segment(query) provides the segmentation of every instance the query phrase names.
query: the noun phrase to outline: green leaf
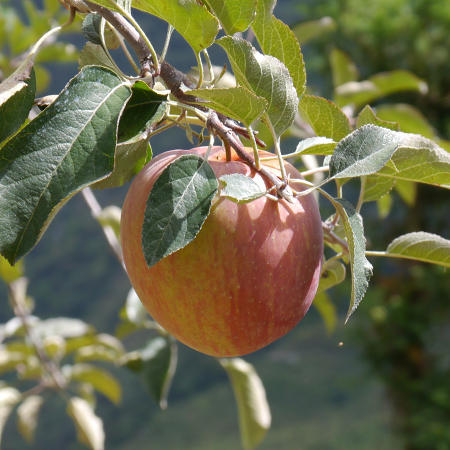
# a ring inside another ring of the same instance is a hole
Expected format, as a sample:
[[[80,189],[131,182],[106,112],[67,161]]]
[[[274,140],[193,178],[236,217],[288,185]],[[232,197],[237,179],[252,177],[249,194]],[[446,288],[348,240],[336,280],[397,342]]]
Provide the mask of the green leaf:
[[[17,422],[18,429],[23,438],[30,444],[34,441],[34,435],[37,425],[39,412],[44,401],[43,397],[36,395],[32,395],[24,400],[18,408],[17,413],[18,424]]]
[[[219,30],[219,22],[207,9],[202,3],[195,0],[133,0],[131,5],[135,8],[154,15],[166,21],[176,29],[191,46],[196,53],[198,53],[212,45]]]
[[[79,190],[109,175],[113,169],[113,157],[116,144],[116,134],[118,118],[130,94],[130,89],[112,72],[102,67],[90,66],[84,68],[68,85],[53,103],[5,144],[0,151],[0,251],[12,264],[34,247],[51,220],[62,205]]]
[[[230,35],[247,30],[247,29],[253,21],[256,14],[256,10],[257,0],[204,0],[214,14],[219,20],[226,34]]]
[[[403,132],[418,134],[430,139],[433,139],[435,135],[433,128],[423,114],[416,108],[410,105],[404,104],[392,104],[390,105],[384,105],[376,107],[376,113],[379,118],[385,121],[397,122]]]
[[[364,233],[362,217],[349,202],[343,199],[335,199],[327,194],[324,194],[334,205],[339,215],[344,227],[349,249],[349,256],[351,268],[352,282],[352,289],[350,305],[346,320],[346,322],[355,310],[364,296],[367,289],[370,278],[373,272],[372,266],[365,256],[366,245]]]
[[[209,213],[213,199],[218,189],[218,181],[209,163],[196,155],[191,154],[181,156],[166,167],[154,184],[147,200],[142,233],[142,247],[147,266],[151,267],[163,258],[182,248],[192,241],[200,230]]]
[[[12,411],[16,404],[20,402],[21,398],[21,394],[17,389],[10,387],[4,387],[0,389],[0,442],[1,440],[3,431],[7,420]]]
[[[117,379],[105,370],[99,368],[93,365],[82,363],[77,363],[71,367],[70,376],[71,381],[75,381],[83,383],[88,383],[92,385],[94,389],[106,396],[109,400],[117,405],[120,403],[122,394],[121,386]]]
[[[333,31],[337,28],[337,24],[335,20],[330,17],[324,17],[319,20],[310,21],[304,22],[294,26],[292,30],[298,40],[302,45],[314,39],[325,35]]]
[[[274,57],[261,54],[245,40],[233,37],[223,37],[216,42],[225,49],[230,60],[237,83],[245,87],[257,96],[265,98],[269,105],[263,116],[263,121],[271,123],[277,138],[293,124],[298,106],[298,97],[291,78],[285,65]]]
[[[124,356],[119,362],[135,372],[139,373],[147,389],[152,396],[159,404],[162,409],[167,408],[167,399],[171,383],[176,369],[178,355],[176,341],[168,337],[159,336],[150,340],[145,347],[137,351],[132,352]]]
[[[139,138],[135,139],[131,139],[131,140],[117,145],[115,153],[115,164],[113,172],[106,178],[93,184],[91,189],[105,189],[119,187],[131,180],[145,165],[152,158],[152,151],[147,137]]]
[[[256,96],[247,89],[241,86],[223,89],[202,89],[189,91],[189,94],[197,96],[202,99],[207,100],[206,102],[197,102],[222,113],[229,117],[241,122],[248,127],[264,113],[267,108],[268,104],[264,98]]]
[[[326,265],[326,269],[322,273],[320,279],[318,288],[317,293],[323,292],[338,284],[339,284],[345,280],[346,272],[345,266],[341,262],[336,260],[337,261],[333,261]]]
[[[133,288],[129,292],[127,297],[125,306],[127,319],[134,324],[138,325],[142,325],[145,321],[149,319],[149,314],[143,305]]]
[[[93,345],[89,346],[86,346],[79,349],[74,356],[74,361],[77,363],[91,361],[100,361],[111,362],[113,363],[117,360],[118,356],[116,352],[101,345]]]
[[[262,441],[271,425],[271,415],[264,387],[253,366],[242,359],[238,358],[232,358],[228,359],[220,359],[219,361],[226,371],[230,379],[233,389],[237,404],[242,445],[245,450],[249,450],[254,448]]]
[[[392,178],[424,183],[438,186],[450,189],[450,153],[446,151],[430,140],[418,135],[403,133],[398,133],[399,147],[392,157],[392,161],[396,169],[387,166],[382,168],[378,173],[378,175]]]
[[[78,440],[86,445],[93,450],[104,450],[105,433],[104,432],[102,420],[96,415],[93,409],[87,401],[78,397],[73,397],[69,400],[68,405],[67,412],[74,422],[76,427]]]
[[[337,143],[332,140],[332,139],[324,137],[313,137],[311,138],[307,138],[299,142],[296,148],[295,152],[295,156],[306,155],[331,155],[336,147]]]
[[[286,66],[292,78],[294,86],[296,90],[298,98],[301,98],[305,91],[306,85],[306,71],[300,46],[294,33],[286,24],[274,17],[272,13],[275,6],[276,1],[272,0],[259,0],[257,7],[257,14],[252,26],[261,48],[266,55],[270,55],[276,58]]]
[[[0,255],[0,277],[6,284],[10,284],[24,275],[24,265],[22,260],[14,266],[11,266],[9,262],[4,258]]]
[[[392,208],[393,204],[391,195],[387,194],[389,195],[385,195],[377,200],[377,206],[379,215],[381,219],[382,219],[386,218],[389,214]]]
[[[335,306],[331,300],[330,296],[325,292],[321,292],[316,295],[312,304],[316,309],[322,318],[324,322],[326,329],[329,334],[333,333],[336,327],[337,321],[337,311]]]
[[[323,98],[309,95],[304,95],[301,100],[299,106],[299,112],[303,119],[310,125],[317,136],[323,136],[332,139],[336,142],[338,142],[352,132],[348,117],[333,103]]]
[[[34,102],[36,91],[36,80],[34,71],[31,60],[29,66],[24,67],[22,66],[18,69],[8,78],[0,84],[0,143],[18,131],[27,118]]]
[[[80,53],[79,62],[79,67],[80,71],[83,67],[94,65],[99,66],[110,69],[114,71],[116,70],[114,66],[108,57],[103,48],[99,45],[94,44],[88,41]]]
[[[10,371],[15,370],[18,365],[26,362],[30,354],[14,351],[3,349],[0,352],[0,374]]]
[[[252,178],[239,174],[231,174],[229,175],[223,175],[219,180],[223,182],[225,186],[220,192],[220,196],[226,197],[234,202],[239,204],[248,203],[262,197],[266,194],[266,189],[255,182]]]
[[[356,81],[359,75],[358,70],[356,66],[349,56],[344,52],[334,47],[331,51],[329,56],[333,79],[333,84],[335,88],[341,85],[351,81]]]
[[[399,179],[397,179],[395,183],[395,189],[405,203],[410,207],[414,206],[416,201],[417,193],[417,184],[411,181]]]
[[[388,95],[399,92],[408,91],[416,91],[425,95],[428,89],[425,82],[412,73],[405,70],[397,70],[391,72],[379,73],[361,82],[352,81],[344,84],[336,88],[336,102],[339,106],[343,106],[352,104],[357,107],[361,105],[368,104]]]
[[[105,228],[105,227],[109,227],[112,229],[118,240],[120,240],[120,230],[121,212],[121,208],[115,205],[111,205],[102,209],[96,218],[101,226]]]
[[[34,325],[33,330],[41,339],[51,336],[60,336],[64,338],[74,338],[83,336],[92,333],[93,329],[90,325],[79,319],[61,317],[59,318],[53,318],[40,321]]]
[[[397,133],[384,128],[372,125],[364,125],[339,142],[336,147],[329,164],[330,170],[329,174],[330,178],[343,178],[369,175],[375,173],[385,166],[397,149],[401,140],[401,133]]]
[[[401,131],[398,123],[381,120],[377,117],[368,104],[360,113],[358,116],[357,124],[357,128],[360,128],[365,125],[370,124],[376,125],[382,127],[396,131]]]
[[[423,232],[414,232],[401,236],[390,243],[386,251],[388,256],[415,260],[450,267],[450,241],[434,234]]]
[[[391,191],[396,183],[396,180],[394,179],[387,178],[374,175],[375,176],[367,176],[366,181],[364,196],[364,202],[366,202],[378,200],[383,197]]]
[[[162,119],[166,111],[166,102],[168,99],[168,95],[163,95],[149,88],[147,84],[141,81],[137,81],[132,88],[132,95],[125,108],[119,122],[118,135],[118,141],[122,143],[129,140],[134,137],[150,125],[157,122]]]
[[[98,14],[88,13],[82,23],[82,33],[86,40],[90,42],[99,46],[103,45],[102,44],[101,33],[101,23],[102,17]]]

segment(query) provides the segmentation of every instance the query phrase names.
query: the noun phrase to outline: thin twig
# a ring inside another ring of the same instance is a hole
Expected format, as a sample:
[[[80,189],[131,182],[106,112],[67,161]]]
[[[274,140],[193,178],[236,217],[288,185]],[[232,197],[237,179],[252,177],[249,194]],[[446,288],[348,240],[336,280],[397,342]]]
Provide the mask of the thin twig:
[[[122,250],[119,242],[113,230],[110,226],[102,226],[102,228],[108,243],[121,264],[125,269]],[[86,202],[90,209],[92,215],[97,221],[102,211],[102,209],[91,189],[88,187],[81,191],[84,198]]]

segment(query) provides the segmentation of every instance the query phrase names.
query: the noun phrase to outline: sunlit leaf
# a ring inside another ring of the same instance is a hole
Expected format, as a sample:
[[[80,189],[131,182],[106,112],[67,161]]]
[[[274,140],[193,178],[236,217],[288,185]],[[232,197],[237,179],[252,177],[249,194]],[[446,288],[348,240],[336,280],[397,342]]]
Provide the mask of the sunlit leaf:
[[[450,241],[434,234],[423,232],[416,232],[407,234],[395,239],[387,248],[386,253],[390,256],[415,260],[441,265],[446,267],[450,267]]]
[[[197,53],[207,48],[213,43],[219,29],[219,25],[218,21],[207,9],[202,3],[195,0],[185,0],[181,1],[175,0],[132,0],[133,7],[156,16],[164,20],[173,26],[186,40]]]
[[[221,364],[227,372],[231,382],[238,407],[240,429],[242,445],[245,450],[253,449],[262,441],[271,425],[271,415],[264,387],[253,366],[242,359],[238,358],[231,358],[229,359],[219,359]]]
[[[220,112],[238,121],[242,122],[245,126],[249,126],[262,115],[267,108],[268,104],[266,100],[253,94],[243,86],[221,89],[205,89],[189,91],[189,94],[195,95],[202,99],[207,100],[206,102],[196,102]]]
[[[371,124],[386,128],[396,131],[400,131],[399,123],[395,122],[390,122],[379,119],[372,110],[368,104],[360,113],[358,116],[357,124],[357,128],[360,128],[365,125]]]
[[[24,266],[23,261],[18,262],[15,266],[11,266],[9,262],[4,258],[0,255],[0,277],[5,283],[9,284],[22,277],[24,273]]]
[[[7,420],[12,411],[16,404],[20,402],[21,398],[21,394],[17,389],[10,387],[2,387],[0,390],[0,443],[2,437],[3,431]]]
[[[248,203],[265,195],[266,189],[255,182],[252,178],[239,174],[231,174],[229,175],[224,175],[219,179],[224,183],[225,187],[220,191],[220,195],[229,199],[239,204]]]
[[[129,292],[127,297],[125,306],[127,319],[134,324],[140,325],[144,322],[149,319],[149,314],[143,305],[133,288]]]
[[[339,261],[333,261],[326,265],[325,271],[324,269],[321,275],[317,292],[318,293],[325,291],[338,284],[339,284],[345,280],[346,270],[344,265]]]
[[[211,9],[219,20],[224,30],[227,35],[232,35],[238,32],[245,31],[251,24],[256,14],[256,10],[257,0],[203,0]]]
[[[423,114],[416,108],[407,104],[389,104],[387,105],[381,105],[376,107],[376,116],[385,121],[398,122],[402,132],[419,134],[432,140],[435,135],[433,128]]]
[[[348,82],[357,80],[359,75],[358,70],[355,64],[347,54],[341,50],[334,48],[331,51],[329,56],[333,79],[334,88]]]
[[[64,338],[73,338],[83,336],[92,332],[94,328],[80,319],[60,317],[61,318],[55,318],[39,321],[33,328],[34,332],[42,339],[43,339],[49,336],[60,336]]]
[[[18,408],[17,410],[18,428],[20,433],[28,443],[32,443],[34,439],[34,435],[37,425],[39,412],[44,401],[42,397],[38,395],[32,395],[24,400]]]
[[[336,147],[337,143],[332,140],[332,139],[324,137],[313,137],[311,138],[307,138],[299,142],[296,148],[295,152],[295,156],[306,155],[331,155]]]
[[[384,177],[373,175],[375,176],[369,176],[366,178],[366,182],[364,194],[364,202],[374,201],[379,199],[383,197],[391,191],[396,184],[396,180]]]
[[[417,194],[417,183],[410,181],[401,179],[397,179],[395,183],[395,190],[400,196],[405,203],[410,207],[414,206],[416,200]]]
[[[344,84],[336,88],[336,101],[338,105],[343,106],[351,104],[358,106],[370,103],[378,99],[394,93],[406,91],[416,91],[425,94],[428,88],[425,82],[412,73],[405,70],[396,70],[389,72],[379,73],[372,76],[366,80],[361,82],[352,81]]]
[[[120,383],[107,371],[96,366],[84,363],[78,363],[71,367],[71,380],[84,383],[90,383],[94,388],[96,390],[104,395],[115,404],[119,404],[121,400],[122,392]]]
[[[274,129],[275,133],[278,137],[292,125],[298,106],[298,97],[291,77],[285,65],[276,58],[269,55],[263,55],[243,39],[232,37],[223,37],[216,42],[225,49],[230,60],[237,83],[245,87],[257,96],[265,98],[269,104],[262,118],[263,121],[270,122]]]
[[[88,402],[82,398],[76,397],[72,397],[69,401],[67,411],[74,422],[77,430],[77,437],[79,441],[85,444],[93,450],[104,450],[105,433],[104,432],[102,420],[97,416]]]
[[[257,15],[252,25],[252,27],[264,53],[273,56],[283,63],[287,68],[292,78],[294,86],[296,90],[298,98],[301,98],[305,91],[306,81],[306,75],[304,62],[299,43],[294,33],[288,26],[278,19],[272,14],[276,1],[272,0],[258,0]]]
[[[310,125],[317,136],[321,136],[332,139],[336,142],[338,142],[352,132],[348,117],[333,103],[323,98],[309,95],[304,95],[301,100],[299,106],[299,112],[303,119]]]

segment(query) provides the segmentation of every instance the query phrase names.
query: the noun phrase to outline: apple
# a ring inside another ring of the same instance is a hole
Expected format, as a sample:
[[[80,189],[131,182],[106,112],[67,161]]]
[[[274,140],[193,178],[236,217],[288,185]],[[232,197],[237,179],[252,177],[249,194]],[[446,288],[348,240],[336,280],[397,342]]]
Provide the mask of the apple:
[[[323,254],[322,225],[317,203],[313,195],[302,196],[289,203],[284,200],[277,201],[264,197],[246,204],[237,204],[217,194],[213,201],[210,213],[195,239],[182,249],[164,258],[149,269],[146,264],[141,245],[141,233],[147,197],[154,183],[165,167],[181,155],[193,153],[203,156],[206,151],[206,146],[189,150],[175,150],[166,152],[156,157],[144,167],[134,180],[128,192],[122,209],[121,228],[121,239],[125,264],[131,283],[140,299],[152,317],[166,330],[184,344],[209,355],[224,357],[244,355],[264,347],[287,333],[303,318],[315,296],[320,277]],[[213,147],[208,160],[218,179],[225,174],[239,173],[248,176],[261,185],[269,187],[268,182],[234,154],[232,161],[227,163],[223,147]],[[301,178],[300,173],[290,163],[285,163],[286,171],[291,179]],[[278,163],[270,160],[267,164],[272,171],[279,173]],[[298,191],[304,189],[303,184],[292,182],[291,186]],[[262,156],[273,155],[262,151]]]

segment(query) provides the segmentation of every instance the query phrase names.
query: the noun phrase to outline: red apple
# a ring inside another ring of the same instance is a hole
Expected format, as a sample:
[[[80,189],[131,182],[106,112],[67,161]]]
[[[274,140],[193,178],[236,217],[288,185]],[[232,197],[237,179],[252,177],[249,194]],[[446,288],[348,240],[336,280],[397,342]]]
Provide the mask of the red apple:
[[[131,283],[151,316],[165,329],[183,343],[206,354],[225,357],[242,355],[258,350],[286,334],[303,318],[313,300],[318,286],[323,255],[322,225],[316,200],[312,195],[300,197],[291,204],[284,200],[276,201],[264,197],[247,204],[238,204],[218,195],[214,198],[210,214],[195,239],[185,247],[161,260],[149,269],[146,264],[141,246],[141,233],[146,201],[153,184],[167,165],[180,156],[189,153],[205,155],[206,146],[187,151],[181,150],[169,151],[158,156],[145,166],[132,183],[123,206],[121,224],[121,237],[125,263]],[[264,178],[235,156],[231,162],[226,162],[223,147],[214,147],[208,160],[218,178],[225,174],[239,173],[251,177],[261,185],[270,186]],[[285,163],[286,170],[292,179],[301,178],[300,174],[290,163]],[[292,182],[293,189],[302,190],[304,186]],[[277,163],[270,162],[271,170],[277,172]]]

